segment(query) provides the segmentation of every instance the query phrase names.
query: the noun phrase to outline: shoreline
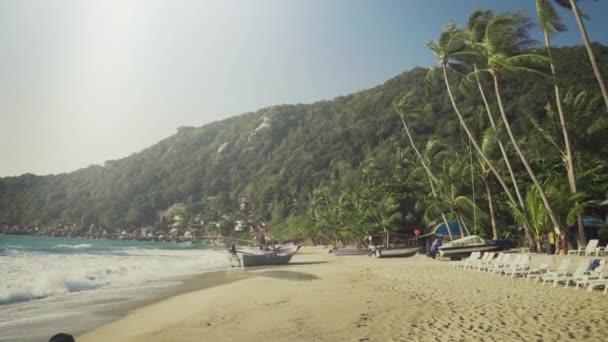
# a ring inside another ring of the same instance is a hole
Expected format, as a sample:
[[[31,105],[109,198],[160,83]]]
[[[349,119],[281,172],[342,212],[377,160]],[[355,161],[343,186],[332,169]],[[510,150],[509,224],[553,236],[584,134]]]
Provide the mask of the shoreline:
[[[296,255],[290,265],[245,269],[224,272],[224,278],[204,288],[202,283],[191,283],[195,291],[178,294],[129,312],[124,317],[76,337],[78,342],[117,341],[141,342],[146,341],[283,341],[288,339],[325,341],[448,340],[458,341],[479,340],[494,341],[517,340],[580,340],[597,341],[608,340],[608,320],[605,316],[608,298],[600,293],[546,286],[469,270],[453,269],[447,263],[420,256],[408,258],[377,259],[364,256],[336,257],[325,249],[308,247]]]

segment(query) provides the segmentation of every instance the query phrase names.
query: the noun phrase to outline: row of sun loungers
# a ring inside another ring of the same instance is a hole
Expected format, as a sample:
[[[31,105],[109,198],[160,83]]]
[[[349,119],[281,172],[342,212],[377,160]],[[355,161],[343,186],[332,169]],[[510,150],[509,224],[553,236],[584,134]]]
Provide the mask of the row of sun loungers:
[[[467,269],[471,269],[497,275],[504,275],[513,278],[520,277],[525,278],[528,282],[532,280],[536,283],[551,284],[555,287],[559,285],[563,285],[567,287],[572,284],[577,289],[587,287],[587,291],[591,292],[595,287],[603,287],[603,294],[608,293],[608,273],[603,272],[606,263],[606,259],[591,258],[579,259],[579,262],[574,272],[568,272],[573,260],[569,257],[564,258],[556,269],[551,269],[549,264],[542,264],[537,267],[531,267],[531,256],[526,254],[486,252],[484,255],[479,252],[473,252],[470,257],[451,264],[453,267]]]
[[[593,239],[588,242],[587,246],[578,248],[580,249],[572,250],[568,251],[568,255],[587,256],[599,256],[608,253],[607,249],[608,245],[603,247],[598,247],[599,240]]]

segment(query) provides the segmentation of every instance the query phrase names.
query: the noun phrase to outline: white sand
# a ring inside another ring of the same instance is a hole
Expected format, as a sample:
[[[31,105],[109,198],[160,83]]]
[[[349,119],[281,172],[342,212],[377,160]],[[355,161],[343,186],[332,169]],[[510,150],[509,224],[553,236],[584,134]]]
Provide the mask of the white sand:
[[[392,259],[377,259],[360,256],[337,257],[320,248],[306,248],[286,266],[246,270],[236,270],[225,278],[234,277],[237,281],[173,297],[137,310],[119,320],[77,338],[77,342],[106,341],[283,341],[287,340],[310,341],[556,341],[567,340],[608,341],[608,298],[599,291],[592,292],[544,286],[470,270],[452,269],[448,264],[421,256]]]

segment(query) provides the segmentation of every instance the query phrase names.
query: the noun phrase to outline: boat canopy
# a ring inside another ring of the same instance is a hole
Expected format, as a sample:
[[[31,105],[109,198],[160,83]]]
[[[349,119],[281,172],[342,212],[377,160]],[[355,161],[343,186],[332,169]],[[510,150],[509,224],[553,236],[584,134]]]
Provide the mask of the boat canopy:
[[[448,227],[445,223],[440,223],[435,226],[430,232],[421,236],[418,237],[420,238],[430,236],[438,235],[445,236],[449,236]],[[458,224],[456,221],[447,222],[449,223],[449,231],[453,234],[451,235],[455,237],[460,236],[460,232]]]
[[[481,237],[476,235],[472,235],[463,238],[457,239],[445,244],[444,246],[450,246],[454,247],[472,245],[479,244],[483,244],[487,243],[487,241]]]

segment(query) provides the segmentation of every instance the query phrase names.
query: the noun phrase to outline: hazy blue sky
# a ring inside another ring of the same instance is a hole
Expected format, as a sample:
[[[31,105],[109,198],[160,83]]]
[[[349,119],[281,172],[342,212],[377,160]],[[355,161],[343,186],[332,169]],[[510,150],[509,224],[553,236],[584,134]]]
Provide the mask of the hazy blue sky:
[[[491,8],[496,11],[523,10],[535,18],[534,0],[408,0],[396,1],[317,0],[183,1],[75,0],[2,0],[0,6],[0,177],[30,172],[40,174],[66,172],[130,155],[174,133],[178,126],[203,124],[263,107],[283,103],[309,103],[371,87],[415,66],[428,66],[435,63],[425,44],[437,36],[443,25],[450,21],[464,23],[470,12],[479,7]],[[580,3],[592,17],[587,27],[592,40],[608,44],[608,25],[603,21],[608,13],[608,1]],[[571,31],[556,37],[556,45],[580,44],[579,31],[570,12],[560,11]]]

